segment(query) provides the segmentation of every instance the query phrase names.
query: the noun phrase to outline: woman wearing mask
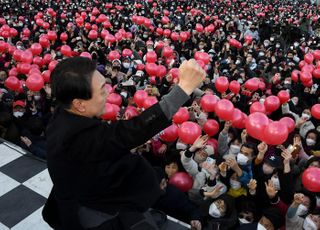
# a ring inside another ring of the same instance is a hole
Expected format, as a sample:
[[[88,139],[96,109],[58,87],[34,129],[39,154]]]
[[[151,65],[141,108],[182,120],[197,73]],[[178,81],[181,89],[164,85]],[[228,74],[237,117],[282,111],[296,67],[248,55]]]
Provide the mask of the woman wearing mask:
[[[286,214],[286,227],[287,229],[298,230],[304,229],[305,230],[316,230],[320,228],[320,215],[318,214],[313,215],[308,213],[312,213],[315,206],[315,199],[313,195],[312,194],[302,193],[297,193],[294,195],[294,199]]]
[[[315,129],[310,129],[306,134],[306,138],[302,139],[302,142],[301,139],[296,141],[297,142],[296,145],[300,148],[299,156],[300,160],[304,160],[305,161],[309,159],[312,155],[312,151],[317,150],[319,150],[320,146],[319,145],[320,136],[319,132]]]

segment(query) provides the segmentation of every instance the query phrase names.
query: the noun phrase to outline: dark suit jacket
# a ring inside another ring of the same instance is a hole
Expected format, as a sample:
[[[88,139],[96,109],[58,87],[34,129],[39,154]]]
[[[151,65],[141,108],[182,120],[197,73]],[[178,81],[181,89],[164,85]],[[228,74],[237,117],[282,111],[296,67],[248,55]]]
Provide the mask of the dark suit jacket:
[[[160,195],[160,188],[153,170],[149,163],[142,156],[131,154],[129,150],[142,144],[171,124],[158,103],[145,111],[139,116],[127,121],[120,121],[110,124],[104,123],[99,120],[76,115],[68,112],[61,108],[56,111],[47,129],[47,143],[48,151],[47,155],[48,169],[54,185],[50,200],[56,204],[47,206],[44,215],[45,220],[51,218],[45,215],[51,215],[55,210],[60,222],[69,229],[76,229],[77,223],[77,209],[79,205],[111,214],[130,211],[144,212],[153,205]]]

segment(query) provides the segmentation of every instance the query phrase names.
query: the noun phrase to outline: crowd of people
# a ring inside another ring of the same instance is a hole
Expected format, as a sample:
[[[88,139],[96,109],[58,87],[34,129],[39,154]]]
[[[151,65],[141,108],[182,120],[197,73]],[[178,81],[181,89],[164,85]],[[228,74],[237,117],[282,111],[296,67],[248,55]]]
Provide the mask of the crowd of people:
[[[214,1],[152,0],[134,2],[123,0],[109,2],[88,0],[72,1],[21,0],[17,1],[2,0],[1,5],[0,27],[0,137],[26,149],[38,157],[46,159],[46,127],[55,108],[56,104],[50,85],[50,74],[59,60],[74,56],[83,56],[96,61],[98,71],[105,77],[108,94],[106,112],[102,118],[107,122],[123,119],[132,119],[167,93],[179,80],[178,68],[183,61],[195,58],[206,71],[207,77],[184,106],[187,116],[186,120],[204,129],[190,144],[183,141],[178,131],[171,137],[163,136],[165,132],[160,133],[143,145],[131,150],[132,154],[142,154],[155,169],[163,195],[153,207],[190,224],[196,229],[296,229],[315,230],[320,229],[320,194],[305,187],[302,176],[305,170],[311,167],[320,168],[320,112],[319,66],[320,32],[318,13],[319,8],[309,2],[293,1],[218,0]],[[243,125],[234,125],[233,119],[223,119],[214,112],[204,108],[202,98],[208,95],[215,95],[216,100],[227,100],[242,113],[241,121],[253,113],[252,104],[274,121],[287,117],[295,122],[282,144],[271,144],[255,135]],[[193,183],[189,191],[182,191],[169,181],[178,172],[184,172],[192,178]],[[288,92],[289,98],[271,112],[264,107],[268,96],[277,96],[280,91]],[[215,83],[222,75],[227,79],[229,88],[223,89]],[[215,133],[205,128],[207,121],[216,121]],[[249,79],[258,80],[258,88],[245,86]],[[231,81],[240,86],[239,90],[231,90]],[[184,123],[175,121],[177,129]],[[146,93],[144,100],[142,90]]]

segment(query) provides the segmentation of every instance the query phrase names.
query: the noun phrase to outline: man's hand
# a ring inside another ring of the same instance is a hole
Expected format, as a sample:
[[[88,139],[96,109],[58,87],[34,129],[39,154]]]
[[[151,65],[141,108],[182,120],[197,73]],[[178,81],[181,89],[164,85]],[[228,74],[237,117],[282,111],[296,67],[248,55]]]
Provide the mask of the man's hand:
[[[267,182],[265,182],[266,192],[269,198],[272,199],[275,197],[278,191],[276,189],[272,181],[270,180],[269,179],[267,184]]]
[[[202,135],[204,136],[199,136],[190,148],[190,152],[191,150],[192,152],[198,149],[199,149],[203,148],[206,144],[209,138],[209,136],[207,135]]]
[[[179,69],[179,81],[178,85],[184,90],[186,94],[191,95],[192,93],[203,81],[205,79],[206,73],[199,65],[194,59],[191,59],[187,61],[184,61],[181,65]]]
[[[30,147],[32,145],[32,141],[28,138],[24,136],[21,136],[20,138],[23,143],[28,147]]]
[[[304,198],[304,194],[300,193],[296,193],[295,195],[294,193],[294,199],[293,204],[297,205],[297,206],[303,203]]]
[[[257,181],[254,179],[250,179],[249,184],[248,182],[247,186],[250,191],[255,191],[257,187]]]
[[[264,154],[265,154],[268,149],[268,145],[266,143],[262,142],[257,146],[259,153]]]
[[[201,230],[202,228],[201,222],[198,220],[192,220],[191,223],[190,221],[191,229],[196,230]]]

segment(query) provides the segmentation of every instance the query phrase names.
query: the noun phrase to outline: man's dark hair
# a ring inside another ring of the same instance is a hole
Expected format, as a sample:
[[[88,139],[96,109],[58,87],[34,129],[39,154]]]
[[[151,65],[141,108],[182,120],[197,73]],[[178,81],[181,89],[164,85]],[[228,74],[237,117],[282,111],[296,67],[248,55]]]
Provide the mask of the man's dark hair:
[[[52,92],[54,97],[56,98],[57,103],[65,107],[69,107],[73,99],[82,99],[87,100],[92,97],[92,88],[91,83],[93,74],[96,69],[96,63],[88,58],[82,57],[74,57],[63,60],[59,63],[54,70],[51,75]]]

